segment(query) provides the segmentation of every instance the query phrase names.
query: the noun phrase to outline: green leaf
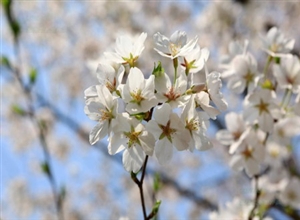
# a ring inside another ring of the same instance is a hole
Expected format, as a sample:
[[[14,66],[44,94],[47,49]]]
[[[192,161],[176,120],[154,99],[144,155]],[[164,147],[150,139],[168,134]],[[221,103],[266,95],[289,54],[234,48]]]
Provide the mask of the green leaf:
[[[158,192],[160,189],[161,188],[160,177],[158,173],[155,173],[154,179],[153,182],[153,188],[154,192]]]
[[[156,201],[156,202],[153,207],[152,212],[151,212],[153,216],[156,216],[157,212],[158,213],[160,205],[161,205],[161,200],[160,200]]]
[[[43,162],[42,164],[41,162],[41,168],[43,172],[49,176],[51,176],[49,165],[47,162]]]
[[[1,65],[6,67],[10,69],[11,69],[11,65],[9,59],[5,56],[1,56]]]
[[[20,25],[16,19],[14,17],[12,13],[12,0],[1,0],[1,4],[3,5],[6,17],[11,30],[13,34],[15,39],[17,39],[21,31],[21,29]]]
[[[11,108],[13,112],[19,115],[24,116],[26,113],[26,111],[19,106],[17,105],[12,105]]]
[[[11,29],[15,38],[18,38],[19,35],[21,30],[20,26],[17,20],[13,20],[10,24]]]
[[[29,74],[30,82],[32,84],[34,84],[36,82],[37,74],[37,70],[34,68],[32,68]]]
[[[11,1],[9,0],[1,0],[1,2],[2,6],[6,9],[10,7]]]

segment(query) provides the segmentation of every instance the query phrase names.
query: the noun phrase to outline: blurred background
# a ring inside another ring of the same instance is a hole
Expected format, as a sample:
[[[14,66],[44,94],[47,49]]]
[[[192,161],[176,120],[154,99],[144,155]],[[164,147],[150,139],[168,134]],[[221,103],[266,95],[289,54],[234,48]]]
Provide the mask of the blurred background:
[[[200,48],[206,47],[210,50],[209,71],[218,70],[220,57],[228,52],[228,45],[233,40],[250,39],[250,49],[258,60],[259,69],[262,69],[266,61],[266,55],[261,49],[262,44],[259,35],[265,35],[271,27],[277,26],[288,36],[297,40],[293,53],[299,56],[300,44],[300,3],[296,1],[255,1],[251,0],[195,1],[61,1],[18,0],[8,4],[3,0],[1,8],[1,166],[1,220],[22,220],[33,219],[52,220],[57,219],[54,197],[60,202],[65,220],[118,219],[123,216],[132,219],[142,219],[142,213],[138,188],[122,166],[121,155],[108,156],[106,139],[92,146],[88,143],[88,133],[95,124],[84,113],[84,90],[90,86],[98,83],[95,72],[103,52],[113,49],[116,37],[123,33],[139,34],[146,31],[148,35],[139,65],[146,75],[151,74],[154,62],[166,60],[157,55],[153,48],[153,34],[159,31],[168,37],[176,30],[186,30],[189,40],[198,35]],[[215,140],[215,132],[224,127],[224,112],[216,121],[212,121],[208,135],[214,144],[214,149],[203,152],[181,152],[175,154],[170,164],[164,167],[159,166],[155,159],[150,159],[145,179],[145,191],[147,210],[151,210],[153,199],[162,199],[158,219],[207,219],[208,213],[235,197],[252,199],[251,181],[245,174],[232,171],[228,165],[228,149]],[[228,112],[239,108],[241,100],[224,89],[225,98],[229,104]],[[275,219],[290,219],[275,208],[268,213]],[[294,150],[296,172],[300,173],[299,150]],[[157,192],[153,194],[153,183],[160,183]],[[299,149],[300,138],[293,140]]]

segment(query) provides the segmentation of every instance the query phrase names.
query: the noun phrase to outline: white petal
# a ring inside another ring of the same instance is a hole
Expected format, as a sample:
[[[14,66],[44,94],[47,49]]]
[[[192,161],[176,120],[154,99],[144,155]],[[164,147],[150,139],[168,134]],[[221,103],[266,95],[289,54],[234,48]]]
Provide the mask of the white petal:
[[[145,156],[145,154],[141,151],[138,150],[133,147],[134,148],[128,149],[127,149],[124,151],[122,160],[124,167],[128,172],[132,172],[137,173],[140,169],[142,167]]]
[[[145,81],[144,76],[140,69],[139,69],[135,67],[133,68],[131,68],[128,76],[127,83],[131,92],[137,92],[138,90],[142,90],[145,86]]]
[[[153,116],[154,116],[154,118],[157,122],[158,123],[162,125],[166,125],[169,120],[170,116],[172,110],[170,105],[166,103],[164,103],[164,104],[155,108]]]
[[[161,128],[158,125],[156,121],[152,120],[150,120],[146,125],[146,130],[147,130],[153,134],[156,139],[158,139],[160,136],[162,132]]]
[[[164,138],[160,140],[156,143],[155,150],[155,155],[158,160],[158,162],[162,165],[164,165],[168,163],[172,157],[173,152],[173,148],[172,145],[167,138]]]
[[[231,133],[227,130],[221,130],[219,131],[218,131],[216,135],[216,139],[222,144],[225,145],[229,145],[233,143],[234,139]]]
[[[119,133],[116,133],[110,137],[109,142],[108,149],[108,153],[111,155],[113,155],[120,152],[121,151],[125,149],[125,145],[127,141],[127,140],[122,133],[118,132]]]
[[[259,166],[258,162],[251,158],[247,158],[249,159],[246,159],[245,164],[246,174],[247,172],[248,176],[252,177],[254,175],[259,174],[260,170],[260,164]]]
[[[102,123],[99,123],[94,127],[90,133],[89,137],[89,141],[91,145],[95,144],[97,141],[105,137],[108,133],[108,123],[106,122]]]

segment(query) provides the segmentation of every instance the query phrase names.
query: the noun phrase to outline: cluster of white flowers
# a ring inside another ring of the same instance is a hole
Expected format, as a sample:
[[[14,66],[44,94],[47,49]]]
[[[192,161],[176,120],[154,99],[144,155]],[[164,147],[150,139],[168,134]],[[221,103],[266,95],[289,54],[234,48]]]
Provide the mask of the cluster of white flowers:
[[[89,118],[98,122],[90,133],[90,143],[94,144],[108,135],[108,152],[112,155],[124,150],[123,157],[123,165],[127,171],[138,172],[142,166],[146,156],[155,156],[160,164],[165,164],[171,159],[174,147],[179,151],[188,150],[207,150],[213,146],[206,135],[210,118],[215,119],[219,113],[228,107],[220,91],[222,84],[220,78],[221,74],[217,72],[208,73],[206,67],[202,72],[210,52],[205,48],[201,49],[197,44],[198,37],[188,41],[185,32],[177,31],[169,38],[157,32],[154,36],[156,50],[159,54],[172,60],[174,71],[174,78],[165,73],[160,61],[148,78],[137,66],[137,62],[143,51],[147,34],[143,33],[138,37],[124,36],[118,37],[116,41],[115,52],[108,52],[104,53],[106,61],[99,64],[97,71],[97,76],[100,84],[92,86],[85,90],[85,97],[86,101],[85,112]]]
[[[291,176],[291,172],[287,172],[290,168],[286,163],[290,159],[293,148],[292,143],[292,138],[300,134],[300,105],[299,101],[300,93],[300,62],[299,58],[289,53],[293,49],[294,41],[285,37],[281,31],[273,27],[263,39],[264,51],[267,51],[267,59],[265,67],[263,71],[258,70],[257,62],[254,57],[248,50],[248,41],[243,45],[236,43],[232,43],[229,48],[230,55],[227,56],[221,66],[224,69],[223,76],[227,81],[228,88],[235,93],[244,96],[243,103],[243,108],[240,113],[234,112],[229,112],[225,117],[225,121],[227,129],[221,130],[217,133],[217,139],[224,145],[229,146],[229,153],[231,154],[230,163],[231,167],[236,170],[245,170],[249,177],[259,176],[260,204],[270,205],[276,197],[282,204],[291,206],[296,209],[300,209],[300,181],[295,177]]]

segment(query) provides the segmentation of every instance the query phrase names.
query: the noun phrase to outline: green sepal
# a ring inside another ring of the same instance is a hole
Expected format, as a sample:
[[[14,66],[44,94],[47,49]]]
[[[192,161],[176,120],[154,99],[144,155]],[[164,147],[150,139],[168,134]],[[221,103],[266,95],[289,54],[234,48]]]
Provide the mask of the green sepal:
[[[281,58],[279,57],[274,57],[274,60],[276,64],[280,64]]]
[[[158,65],[156,66],[155,62],[154,64],[154,68],[152,72],[152,75],[156,76],[154,77],[159,77],[163,76],[165,72],[163,67],[162,66],[161,62],[159,61],[158,60]]]
[[[137,114],[133,114],[129,115],[132,116],[139,120],[140,121],[141,121],[148,115],[145,113],[138,113]]]

